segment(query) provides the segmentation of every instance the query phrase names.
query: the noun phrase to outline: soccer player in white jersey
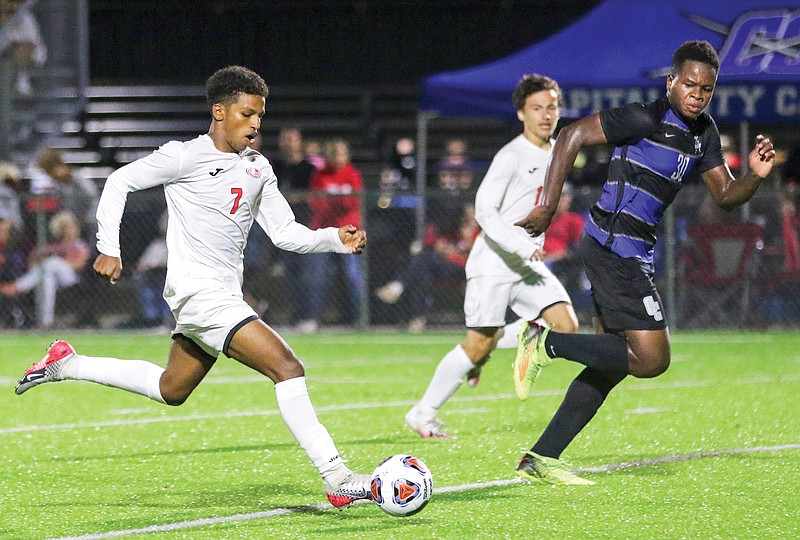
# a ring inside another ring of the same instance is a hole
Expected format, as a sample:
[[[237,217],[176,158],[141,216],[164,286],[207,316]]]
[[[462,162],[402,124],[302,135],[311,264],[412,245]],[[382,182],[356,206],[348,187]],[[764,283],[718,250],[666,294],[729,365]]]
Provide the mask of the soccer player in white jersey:
[[[466,263],[466,290],[464,306],[467,331],[465,339],[441,359],[423,397],[405,416],[406,424],[423,438],[448,438],[442,423],[436,416],[438,410],[460,386],[466,377],[474,386],[481,367],[495,348],[517,347],[517,331],[521,326],[520,321],[504,327],[508,306],[524,320],[539,320],[563,332],[575,332],[578,328],[577,318],[566,290],[543,262],[543,237],[532,238],[515,226],[515,222],[541,201],[545,174],[553,143],[552,137],[560,116],[561,91],[556,81],[545,76],[530,74],[522,78],[512,95],[512,102],[523,125],[523,133],[504,146],[495,156],[476,194],[475,215],[482,231],[476,240]]]
[[[66,341],[56,341],[43,359],[26,372],[15,388],[18,395],[43,382],[71,379],[91,381],[137,393],[164,404],[180,406],[189,397],[222,353],[274,380],[278,407],[285,422],[321,475],[329,501],[339,509],[358,499],[369,499],[369,476],[356,474],[346,467],[329,433],[318,420],[307,391],[303,365],[285,341],[244,302],[242,291],[243,252],[251,225],[256,220],[278,248],[302,253],[327,252],[361,254],[366,244],[366,233],[350,225],[312,230],[296,222],[289,205],[277,188],[277,179],[267,158],[248,147],[258,134],[269,88],[260,76],[246,68],[231,65],[214,73],[207,81],[207,98],[212,118],[208,133],[186,142],[169,142],[148,156],[120,168],[108,177],[97,211],[99,255],[93,266],[97,274],[117,283],[122,269],[118,231],[128,193],[163,184],[168,207],[168,266],[164,296],[177,320],[166,369],[146,361],[91,357],[78,354]]]

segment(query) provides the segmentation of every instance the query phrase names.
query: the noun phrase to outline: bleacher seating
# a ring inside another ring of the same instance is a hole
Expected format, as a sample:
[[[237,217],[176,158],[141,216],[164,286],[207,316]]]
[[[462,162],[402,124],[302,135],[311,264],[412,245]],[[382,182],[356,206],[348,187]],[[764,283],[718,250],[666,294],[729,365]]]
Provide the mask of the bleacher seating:
[[[85,176],[100,182],[116,167],[145,155],[167,141],[190,139],[208,129],[208,113],[202,86],[93,86],[88,89],[84,111],[80,117],[60,123],[43,121],[36,126],[37,132],[47,137],[50,145],[64,151],[65,158]],[[264,151],[268,156],[277,154],[278,131],[283,127],[294,126],[302,130],[306,139],[322,140],[336,136],[345,138],[351,144],[353,161],[364,175],[368,186],[376,179],[390,151],[392,142],[400,136],[416,136],[418,91],[414,86],[359,87],[277,86],[271,88],[262,129]],[[505,120],[450,118],[435,118],[429,125],[429,158],[432,164],[441,156],[446,138],[458,136],[468,141],[472,157],[478,161],[488,162],[497,150],[511,138],[514,126]],[[61,96],[55,91],[48,94],[46,102],[55,103],[73,96]]]

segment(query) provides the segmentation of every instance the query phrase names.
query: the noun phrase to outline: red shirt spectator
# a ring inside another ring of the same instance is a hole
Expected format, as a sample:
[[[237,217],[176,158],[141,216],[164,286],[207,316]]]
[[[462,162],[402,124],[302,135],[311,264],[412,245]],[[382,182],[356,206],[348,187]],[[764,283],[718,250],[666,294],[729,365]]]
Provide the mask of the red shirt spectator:
[[[571,190],[565,184],[556,212],[546,233],[543,247],[544,253],[544,261],[549,262],[554,262],[570,255],[570,248],[579,243],[584,224],[584,218],[579,214],[569,210],[572,200]]]
[[[464,215],[457,235],[447,233],[442,231],[433,224],[428,224],[423,240],[423,244],[426,248],[430,248],[451,262],[465,268],[468,254],[481,230],[474,216],[474,207],[469,206],[464,209]]]
[[[340,227],[348,224],[360,227],[360,194],[363,188],[361,175],[350,162],[349,149],[347,143],[341,139],[335,139],[325,144],[325,154],[326,164],[324,168],[314,173],[309,184],[312,192],[323,193],[327,196],[315,196],[310,198],[309,202],[312,212],[310,228],[314,229],[324,227]]]

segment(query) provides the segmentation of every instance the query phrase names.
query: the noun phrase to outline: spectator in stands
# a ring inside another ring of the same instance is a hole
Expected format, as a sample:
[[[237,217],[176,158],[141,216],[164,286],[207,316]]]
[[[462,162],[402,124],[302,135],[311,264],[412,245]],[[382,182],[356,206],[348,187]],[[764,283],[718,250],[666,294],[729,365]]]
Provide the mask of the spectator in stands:
[[[572,186],[568,183],[564,183],[561,196],[543,244],[543,260],[552,270],[554,265],[560,262],[574,258],[574,249],[578,245],[585,219],[579,214],[571,210],[573,195]]]
[[[40,250],[35,250],[32,256],[31,266],[26,273],[13,281],[0,284],[0,293],[11,298],[26,293],[42,285],[43,297],[38,303],[41,307],[39,322],[41,327],[48,328],[53,325],[55,316],[56,295],[57,291],[77,284],[90,256],[89,246],[80,238],[80,226],[76,217],[70,211],[61,211],[50,220],[49,229],[53,241]]]
[[[450,230],[440,231],[432,224],[427,227],[422,249],[413,255],[408,265],[396,278],[376,291],[378,298],[389,304],[396,304],[403,294],[407,293],[410,319],[408,330],[413,333],[420,333],[426,328],[428,312],[431,306],[433,288],[438,280],[459,279],[463,282],[465,277],[464,269],[467,257],[476,237],[480,232],[480,228],[475,218],[474,206],[465,207],[457,236],[449,234]]]
[[[415,185],[416,166],[415,143],[413,139],[408,137],[401,137],[395,141],[389,154],[379,174],[378,187],[380,193],[377,206],[382,209],[393,208],[416,208],[416,200],[413,195],[405,196]]]
[[[24,251],[18,247],[16,240],[18,230],[10,220],[0,217],[0,283],[12,282],[24,274],[28,268]],[[17,300],[3,295],[0,299],[0,324],[4,327],[20,327],[24,325],[26,317],[22,308]]]
[[[29,70],[44,65],[47,57],[47,48],[42,38],[38,23],[34,15],[24,4],[23,0],[0,0],[0,25],[3,29],[6,38],[0,45],[0,55],[10,55],[16,74],[16,90],[18,94],[26,96],[32,94],[32,87]]]
[[[447,187],[468,190],[472,187],[474,172],[474,164],[468,155],[468,149],[466,141],[460,138],[451,138],[445,142],[445,153],[440,159],[437,167],[440,177],[440,186],[442,182],[442,173],[446,176]]]
[[[322,149],[319,141],[310,139],[305,141],[304,146],[304,152],[307,160],[318,170],[319,170],[325,167],[325,158],[322,154]]]
[[[175,325],[168,305],[162,297],[165,283],[167,267],[167,248],[166,235],[168,220],[168,215],[165,211],[159,219],[159,229],[161,234],[152,240],[138,260],[132,277],[140,307],[141,312],[120,324],[117,328],[126,329],[140,328],[171,327]]]
[[[466,207],[473,204],[475,199],[475,194],[471,184],[473,176],[472,171],[465,168],[465,164],[453,164],[442,165],[438,171],[438,190],[431,190],[427,200],[427,222],[434,225],[443,232],[449,230],[448,234],[455,236],[459,235],[457,230]]]
[[[0,219],[8,221],[16,228],[22,227],[23,223],[20,207],[19,192],[22,186],[21,181],[21,174],[19,168],[14,164],[7,162],[0,162]]]
[[[361,175],[350,161],[350,152],[348,143],[339,137],[326,142],[323,149],[326,166],[313,174],[310,184],[312,194],[309,203],[312,212],[310,228],[339,227],[349,223],[359,228],[360,220],[360,197],[363,187]],[[349,286],[349,296],[352,313],[357,319],[364,291],[360,261],[353,257],[341,257],[333,253],[307,254],[304,262],[306,290],[309,295],[305,319],[298,324],[298,330],[307,333],[315,332],[323,314],[333,275],[330,270],[341,266]]]
[[[279,132],[278,145],[280,155],[271,161],[273,168],[278,180],[278,187],[290,203],[295,214],[296,220],[307,226],[310,222],[310,212],[307,201],[307,192],[310,188],[311,178],[318,168],[307,159],[303,149],[303,138],[300,130],[296,128],[284,128]]]
[[[390,165],[393,169],[399,172],[399,180],[397,184],[397,189],[405,190],[416,184],[416,166],[415,143],[414,139],[407,137],[401,137],[396,140],[394,146],[391,158]]]
[[[543,250],[543,261],[567,290],[575,308],[583,307],[590,308],[590,287],[578,255],[580,240],[585,220],[580,214],[572,210],[573,193],[572,186],[566,182],[563,187],[562,193],[550,226],[544,239]]]
[[[278,180],[278,187],[291,206],[297,221],[307,226],[311,223],[311,212],[308,201],[311,178],[318,169],[306,158],[301,130],[294,127],[287,127],[280,130],[278,138],[279,156],[270,160]],[[283,289],[286,294],[286,301],[290,311],[289,315],[291,324],[297,323],[303,315],[301,307],[304,301],[305,288],[303,278],[306,259],[304,255],[283,250],[273,250],[271,258],[274,262],[272,274],[283,276]]]
[[[53,194],[58,200],[59,210],[68,210],[77,217],[81,226],[82,236],[87,239],[94,236],[96,219],[95,215],[99,197],[97,188],[92,181],[76,173],[70,165],[65,162],[61,152],[56,149],[48,148],[41,151],[38,155],[35,163],[30,172],[31,182],[30,189],[32,194]]]

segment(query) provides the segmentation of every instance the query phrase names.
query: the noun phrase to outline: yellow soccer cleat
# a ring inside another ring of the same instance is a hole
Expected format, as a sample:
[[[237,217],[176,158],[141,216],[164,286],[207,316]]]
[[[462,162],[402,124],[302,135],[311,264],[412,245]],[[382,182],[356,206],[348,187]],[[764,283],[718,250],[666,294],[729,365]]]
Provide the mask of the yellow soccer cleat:
[[[529,396],[531,386],[538,377],[543,367],[549,366],[552,360],[546,353],[544,346],[545,339],[550,329],[541,326],[534,322],[524,322],[518,336],[518,347],[513,366],[513,377],[515,385],[515,391],[519,399],[524,400]]]
[[[528,451],[516,466],[516,471],[517,475],[531,482],[558,485],[595,485],[593,481],[582,478],[576,475],[569,470],[569,465],[562,460],[538,455],[538,454]]]

